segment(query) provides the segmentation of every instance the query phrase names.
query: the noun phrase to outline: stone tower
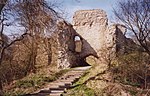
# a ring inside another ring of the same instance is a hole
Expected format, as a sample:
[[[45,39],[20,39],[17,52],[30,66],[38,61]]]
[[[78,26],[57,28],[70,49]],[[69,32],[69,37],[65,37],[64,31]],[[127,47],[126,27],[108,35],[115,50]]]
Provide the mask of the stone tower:
[[[96,10],[82,10],[76,11],[73,17],[73,27],[80,36],[84,38],[84,39],[94,50],[98,56],[99,58],[101,55],[101,51],[102,53],[103,49],[109,50],[107,49],[112,49],[113,51],[113,53],[119,52],[120,53],[124,53],[124,47],[126,39],[126,38],[123,34],[126,30],[125,26],[118,24],[116,24],[108,25],[108,19],[105,11],[98,9],[94,9]],[[86,48],[88,47],[86,46],[84,46],[83,49],[83,51],[86,50],[91,50]],[[89,54],[94,54],[94,53],[87,51],[85,51]],[[84,54],[80,53],[83,54],[80,56],[84,56],[85,55],[85,52],[83,52]],[[88,56],[87,53],[86,56]]]

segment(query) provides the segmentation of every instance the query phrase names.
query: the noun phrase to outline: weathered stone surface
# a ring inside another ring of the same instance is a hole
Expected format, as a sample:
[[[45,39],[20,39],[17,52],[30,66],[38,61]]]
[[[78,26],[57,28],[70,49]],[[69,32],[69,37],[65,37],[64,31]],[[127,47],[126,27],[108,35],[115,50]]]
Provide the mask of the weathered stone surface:
[[[98,59],[93,56],[88,56],[87,58],[86,56],[86,61],[89,65],[93,66],[99,64]]]
[[[46,37],[42,36],[38,38],[37,42],[36,65],[43,65],[53,64],[53,65],[58,67],[59,68],[66,68],[70,67],[87,65],[88,64],[84,61],[92,62],[91,61],[96,64],[100,62],[98,58],[103,57],[101,53],[103,52],[103,54],[110,53],[105,51],[112,51],[115,53],[117,52],[122,54],[127,51],[125,45],[132,45],[133,42],[125,37],[123,34],[126,30],[127,29],[123,26],[119,24],[108,25],[108,21],[107,16],[105,11],[96,9],[97,10],[82,10],[75,12],[75,14],[73,18],[73,26],[65,21],[63,20],[59,20],[55,26],[57,28],[53,31],[56,31],[50,36],[52,37]],[[81,52],[76,52],[75,49],[75,36],[79,37],[82,44],[83,45],[79,47]],[[32,42],[29,39],[25,41],[21,41],[25,43],[20,45],[21,46],[28,42]],[[23,58],[19,56],[18,57],[14,56],[14,58]],[[29,55],[25,53],[25,55],[23,53],[22,56],[23,56]],[[91,55],[94,57],[87,57]],[[25,49],[29,51],[31,50],[27,49]],[[15,52],[19,53],[18,51]]]
[[[108,21],[107,16],[105,11],[101,10],[83,10],[75,12],[73,19],[73,26],[70,24],[63,20],[58,21],[56,31],[51,38],[44,38],[43,40],[39,40],[37,54],[36,60],[37,64],[51,64],[55,65],[59,68],[66,68],[70,67],[87,65],[86,60],[89,62],[95,62],[95,64],[99,63],[99,59],[97,58],[104,57],[106,56],[100,56],[107,53],[111,54],[110,53],[105,51],[113,51],[115,54],[116,52],[121,53],[121,54],[125,52],[125,46],[129,40],[127,40],[125,36],[122,34],[126,31],[125,27],[119,24],[114,24],[110,26],[108,26]],[[79,36],[81,40],[82,44],[81,49],[82,47],[81,52],[76,52],[75,49],[75,36]],[[87,57],[91,55],[94,57]],[[48,41],[49,42],[51,43],[49,45]]]
[[[83,37],[83,49],[81,53],[80,54],[81,57],[85,57],[89,55],[91,55],[101,57],[102,54],[100,53],[107,53],[115,55],[116,53],[121,54],[123,54],[125,51],[125,46],[127,41],[125,36],[124,35],[125,31],[126,33],[126,27],[120,24],[116,24],[108,25],[108,19],[105,11],[98,9],[94,10],[84,10],[76,11],[73,17],[73,26],[77,33],[82,37]],[[113,53],[107,52],[104,51],[113,51]],[[89,57],[88,59],[90,59]]]
[[[106,29],[107,27],[107,19],[108,21],[107,17],[106,12],[102,10],[83,10],[75,12],[75,14],[73,18],[73,24],[74,28],[79,35],[81,35],[90,45],[96,52],[103,46],[104,42],[104,36],[103,38]]]
[[[114,24],[112,25],[111,25],[108,27],[107,28],[105,36],[106,38],[105,37],[105,42],[106,48],[111,49],[112,49],[112,50],[116,55],[116,51],[117,52],[121,54],[122,53],[123,54],[125,50],[125,42],[126,38],[123,33],[127,32],[126,31],[126,27],[122,25],[118,24]]]
[[[58,21],[58,28],[59,30],[58,35],[58,39],[57,37],[58,41],[58,61],[57,65],[58,63],[58,68],[68,68],[74,66],[76,66],[76,56],[74,54],[74,49],[75,45],[74,40],[75,32],[71,25],[64,21],[60,21],[59,23]]]
[[[101,56],[102,54],[101,55],[102,52],[106,54],[106,53],[110,54],[110,53],[105,51],[112,51],[115,53],[117,52],[122,54],[127,51],[125,45],[129,45],[132,43],[131,40],[127,39],[126,38],[123,33],[127,30],[126,29],[125,27],[119,24],[115,24],[108,26],[108,21],[107,16],[105,11],[96,9],[98,10],[83,10],[75,12],[75,14],[73,18],[73,26],[63,20],[58,21],[57,25],[54,25],[58,27],[53,31],[55,31],[51,36],[53,37],[40,37],[37,42],[37,49],[36,64],[38,65],[45,64],[45,65],[49,64],[53,64],[53,65],[58,67],[59,68],[66,68],[70,67],[87,65],[88,64],[84,61],[92,62],[91,61],[96,64],[99,63],[99,59],[97,58],[104,57],[106,56]],[[82,46],[79,46],[82,48],[80,52],[76,52],[75,49],[75,36],[79,36],[81,40]],[[94,57],[87,57],[91,55]],[[28,39],[27,42],[31,42]],[[15,55],[14,58],[16,58]]]
[[[98,10],[84,10],[76,11],[74,16],[73,17],[73,21],[74,19],[73,24],[75,26],[89,26],[90,27],[96,25],[102,26],[105,25],[103,26],[107,25],[107,16],[105,11],[97,9]]]

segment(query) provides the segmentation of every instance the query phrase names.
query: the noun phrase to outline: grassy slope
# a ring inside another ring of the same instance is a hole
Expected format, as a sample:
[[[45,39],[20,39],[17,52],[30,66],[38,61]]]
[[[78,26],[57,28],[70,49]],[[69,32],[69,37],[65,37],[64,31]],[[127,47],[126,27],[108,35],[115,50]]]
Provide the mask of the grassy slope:
[[[96,95],[96,91],[94,87],[91,87],[89,86],[91,81],[96,81],[94,80],[95,78],[96,77],[100,74],[104,72],[106,70],[106,66],[105,65],[101,65],[99,66],[94,66],[90,69],[86,71],[84,75],[83,74],[82,78],[80,78],[78,82],[75,83],[73,88],[69,90],[68,90],[67,94],[64,94],[64,96],[95,96]],[[103,83],[104,85],[101,86],[105,86],[105,84],[106,83]]]
[[[149,89],[143,89],[138,87],[137,85],[135,86],[134,82],[130,82],[126,83],[122,82],[113,76],[118,75],[118,73],[113,73],[109,70],[106,69],[108,69],[106,65],[102,64],[97,64],[96,67],[93,63],[94,66],[85,73],[85,75],[80,78],[78,82],[75,83],[73,88],[69,90],[68,91],[64,96],[150,96],[150,92]],[[131,55],[130,53],[127,57],[131,59],[132,60],[128,60],[130,65],[138,65],[136,64],[134,64],[135,60],[134,60],[135,56],[133,56],[134,58],[131,58],[132,53]],[[128,68],[128,70],[130,66],[125,63],[126,61],[123,62],[124,66],[122,70],[124,71],[124,70]],[[143,65],[141,63],[137,61],[136,63],[140,63],[138,64]],[[129,75],[131,75],[131,74],[129,70]],[[137,69],[137,67],[133,67],[136,69]],[[144,58],[146,58],[145,55]],[[133,60],[133,62],[130,61]],[[132,67],[131,68],[133,71]],[[133,54],[135,55],[135,53]],[[135,70],[134,72],[136,72]]]
[[[109,75],[111,75],[106,72],[107,67],[104,65],[98,65],[100,66],[95,66],[91,68],[91,69],[87,71],[83,77],[79,79],[79,81],[75,83],[73,88],[69,90],[68,90],[66,94],[63,95],[66,96],[123,96],[120,94],[125,94],[127,93],[123,93],[125,89],[120,85],[116,83],[112,83],[112,82],[108,80],[111,80]]]
[[[36,92],[36,91],[41,89],[42,88],[47,84],[50,82],[54,81],[55,80],[59,77],[61,76],[69,70],[65,69],[67,70],[59,70],[53,66],[45,66],[41,68],[38,68],[37,73],[35,74],[30,74],[27,76],[19,80],[14,81],[12,84],[6,87],[5,88],[5,96],[17,96],[30,93]],[[9,87],[10,86],[12,87]]]

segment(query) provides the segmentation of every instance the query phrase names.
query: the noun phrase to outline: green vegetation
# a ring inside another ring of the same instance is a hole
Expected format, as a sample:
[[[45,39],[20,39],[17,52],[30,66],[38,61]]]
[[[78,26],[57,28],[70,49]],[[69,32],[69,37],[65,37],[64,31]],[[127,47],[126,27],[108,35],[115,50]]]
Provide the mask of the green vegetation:
[[[95,96],[94,89],[93,91],[90,87],[89,89],[85,84],[81,84],[83,85],[80,85],[68,91],[66,95],[64,95],[64,96],[68,95],[66,96]]]
[[[111,70],[114,74],[114,79],[120,81],[121,83],[133,86],[145,88],[145,90],[148,86],[148,84],[150,81],[148,78],[149,76],[149,70],[148,63],[150,62],[149,57],[147,54],[138,52],[134,52],[134,53],[127,54],[122,56],[117,59],[111,68]]]
[[[89,79],[89,71],[90,70],[86,71],[84,75],[79,79],[79,81],[73,84],[74,87],[66,92],[68,93],[63,95],[65,96],[95,96],[94,90],[90,88],[87,87],[86,84],[83,83],[87,82],[85,81]]]
[[[76,82],[72,85],[74,86],[72,89],[68,90],[66,94],[63,95],[66,96],[96,96],[96,91],[98,91],[94,89],[96,88],[92,88],[88,86],[87,87],[87,83],[90,83],[88,82],[95,79],[96,76],[97,78],[97,74],[102,73],[103,73],[104,69],[103,68],[99,69],[101,67],[97,66],[93,66],[93,67],[86,71],[82,77]]]
[[[112,60],[110,67],[109,68],[107,64],[98,64],[87,71],[85,73],[74,85],[74,87],[70,90],[63,96],[122,96],[122,94],[129,94],[132,96],[140,96],[144,94],[149,94],[148,91],[146,91],[150,82],[148,78],[149,78],[149,69],[148,65],[150,61],[149,56],[149,55],[143,52],[133,52],[131,53],[122,55]]]
[[[54,81],[64,74],[64,73],[68,72],[68,69],[64,70],[61,70],[52,74],[51,75],[44,72],[45,71],[34,74],[32,74],[20,80],[18,80],[13,84],[13,88],[12,88],[9,90],[5,91],[5,94],[3,95],[8,96],[13,96],[11,95],[16,96],[26,94],[31,93],[35,91],[40,89],[40,88],[44,87],[44,85],[48,84],[50,82]]]

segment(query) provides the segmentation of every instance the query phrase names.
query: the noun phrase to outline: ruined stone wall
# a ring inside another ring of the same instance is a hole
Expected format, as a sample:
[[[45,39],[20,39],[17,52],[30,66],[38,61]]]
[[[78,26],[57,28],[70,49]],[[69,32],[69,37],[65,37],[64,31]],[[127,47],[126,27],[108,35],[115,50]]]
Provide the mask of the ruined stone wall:
[[[107,53],[115,55],[117,53],[122,54],[126,51],[126,47],[125,46],[130,43],[127,42],[130,40],[127,40],[123,33],[126,31],[126,27],[119,24],[108,25],[108,19],[105,11],[96,9],[98,10],[82,10],[75,12],[75,14],[73,18],[73,25],[70,24],[63,20],[58,21],[56,30],[55,31],[52,37],[48,38],[42,37],[42,38],[39,42],[38,47],[36,60],[37,64],[52,64],[58,68],[62,69],[71,67],[80,66],[86,65],[85,58],[91,55],[98,58],[103,57],[105,57],[101,55],[107,54]],[[81,38],[82,46],[81,52],[76,52],[75,49],[75,36],[79,36]],[[113,51],[113,53],[105,52],[107,51]]]
[[[68,25],[65,21],[60,21],[58,24],[58,31],[59,29],[58,34],[58,39],[57,37],[58,41],[58,68],[68,68],[72,66],[70,62],[69,62],[70,60],[68,59],[72,57],[73,59],[73,54],[72,56],[71,51],[73,51],[71,47],[69,50],[69,44],[71,44],[73,48],[74,44],[75,43],[69,43],[73,41],[72,37],[72,33],[70,33],[71,31],[70,32],[70,27]]]
[[[62,69],[77,66],[81,66],[86,65],[85,60],[85,58],[91,55],[98,58],[101,57],[105,57],[100,53],[108,53],[105,51],[110,51],[109,48],[114,54],[117,53],[122,54],[126,51],[125,48],[126,50],[125,44],[129,44],[127,38],[122,34],[126,31],[124,26],[123,26],[119,24],[108,25],[108,19],[105,11],[96,9],[98,10],[83,10],[75,12],[75,14],[73,18],[73,25],[70,24],[63,20],[58,21],[56,30],[55,31],[52,37],[41,37],[41,40],[38,40],[38,45],[36,61],[37,65],[43,64],[48,65],[48,64],[52,64],[58,68]],[[75,36],[79,36],[81,38],[82,46],[81,52],[76,52],[75,49]]]
[[[127,51],[126,50],[126,45],[131,45],[132,41],[126,38],[123,34],[126,30],[125,27],[119,24],[108,25],[108,19],[105,11],[96,9],[98,10],[82,10],[75,12],[75,14],[73,18],[73,25],[70,24],[63,20],[59,20],[56,26],[57,26],[54,33],[50,37],[46,37],[42,36],[37,39],[37,48],[36,65],[46,65],[51,64],[56,67],[62,69],[71,67],[87,65],[86,61],[85,63],[85,58],[91,55],[98,58],[100,57],[104,57],[104,55],[100,54],[103,52],[106,56],[106,51],[110,51],[109,48],[114,54],[117,53],[122,54]],[[19,58],[29,57],[27,53],[30,53],[30,49],[28,45],[30,41],[29,37],[24,39],[27,39],[22,41],[24,43],[19,43],[20,48],[23,49],[22,46],[24,47],[24,54],[20,53],[23,51],[15,51],[16,55],[13,56],[14,59],[19,59],[18,61],[20,62],[25,61]],[[75,36],[79,36],[81,40],[82,43],[81,52],[76,52],[75,49]],[[98,64],[97,62],[94,64]],[[108,53],[111,54],[113,53]]]
[[[124,50],[125,41],[126,37],[122,34],[127,30],[124,29],[127,29],[123,26],[119,24],[108,25],[108,19],[105,11],[98,9],[94,10],[84,10],[76,11],[73,17],[73,26],[76,31],[80,36],[84,38],[83,44],[85,40],[86,41],[90,47],[84,46],[83,47],[83,52],[81,53],[82,57],[87,56],[91,54],[90,52],[91,48],[95,50],[92,52],[92,54],[95,51],[99,58],[100,56],[101,58],[101,52],[104,52],[104,50],[108,50],[111,49],[114,53],[115,54],[117,52],[124,53],[125,48]]]
[[[73,26],[77,33],[83,37],[97,53],[100,48],[101,50],[101,48],[104,44],[105,39],[104,38],[105,31],[107,27],[107,21],[108,21],[107,17],[106,12],[105,12],[102,10],[83,10],[79,11],[75,12],[75,13],[73,17]]]
[[[125,26],[123,26],[119,24],[113,24],[109,26],[108,26],[106,31],[105,34],[105,47],[109,49],[112,48],[112,50],[114,53],[114,54],[118,53],[116,54],[123,54],[125,51],[125,44],[126,38],[123,33],[127,31],[126,30]]]

